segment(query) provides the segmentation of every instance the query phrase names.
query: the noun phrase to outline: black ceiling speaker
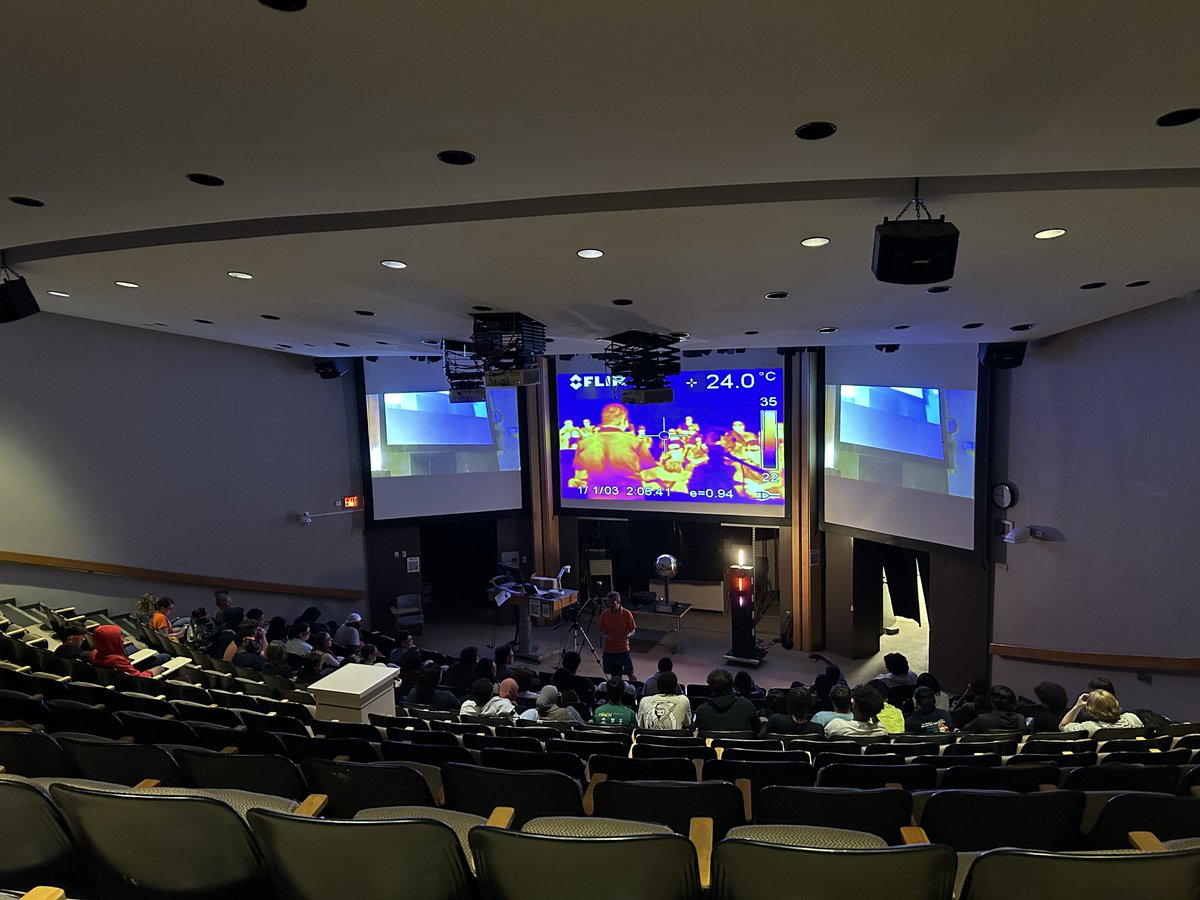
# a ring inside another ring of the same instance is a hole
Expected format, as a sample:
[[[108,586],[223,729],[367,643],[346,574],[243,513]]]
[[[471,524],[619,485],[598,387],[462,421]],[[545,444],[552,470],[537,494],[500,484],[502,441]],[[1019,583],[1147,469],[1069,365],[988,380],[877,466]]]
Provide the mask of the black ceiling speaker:
[[[338,378],[344,375],[349,369],[349,365],[346,360],[337,358],[315,358],[313,361],[314,367],[314,371],[323,379],[329,380]]]
[[[30,316],[41,311],[31,291],[23,278],[15,277],[0,282],[0,323],[6,323]]]
[[[980,344],[979,359],[980,364],[988,368],[1005,369],[1016,368],[1022,364],[1027,346],[1025,342],[998,342],[1000,343]]]
[[[926,219],[885,221],[875,227],[875,237],[872,270],[878,280],[898,284],[932,284],[950,279],[954,273],[959,235],[959,230],[942,215],[938,220]]]

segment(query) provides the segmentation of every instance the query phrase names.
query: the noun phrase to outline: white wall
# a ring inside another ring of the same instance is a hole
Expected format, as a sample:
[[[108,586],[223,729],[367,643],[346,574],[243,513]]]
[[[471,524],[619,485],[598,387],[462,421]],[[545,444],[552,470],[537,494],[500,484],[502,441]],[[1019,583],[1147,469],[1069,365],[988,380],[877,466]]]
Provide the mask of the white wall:
[[[1200,566],[1195,526],[1200,519],[1200,419],[1195,393],[1200,384],[1200,308],[1194,295],[1159,304],[1068,333],[1044,347],[1030,349],[1022,366],[1000,377],[997,409],[999,456],[1007,455],[1007,475],[1019,488],[1019,501],[1007,515],[1019,525],[1041,525],[1060,531],[1064,540],[1004,547],[1007,562],[996,565],[992,641],[1052,649],[1167,656],[1200,656],[1200,603],[1196,602]],[[1133,673],[1112,674],[1125,707],[1147,706],[1172,716],[1200,717],[1200,679],[1155,674],[1153,686],[1138,682]],[[1082,690],[1095,671],[995,659],[992,678],[1026,694],[1043,677],[1063,683],[1071,694]]]
[[[310,359],[44,313],[0,328],[0,549],[217,577],[362,590],[366,582],[360,513],[318,519],[308,528],[293,522],[296,511],[331,511],[342,494],[361,493],[353,378],[324,382],[313,373]],[[106,576],[53,575],[24,566],[0,566],[0,590],[26,601],[60,589],[83,597],[133,597],[142,585]],[[211,591],[154,585],[188,607],[191,594],[211,600]],[[334,616],[346,602],[325,601]]]

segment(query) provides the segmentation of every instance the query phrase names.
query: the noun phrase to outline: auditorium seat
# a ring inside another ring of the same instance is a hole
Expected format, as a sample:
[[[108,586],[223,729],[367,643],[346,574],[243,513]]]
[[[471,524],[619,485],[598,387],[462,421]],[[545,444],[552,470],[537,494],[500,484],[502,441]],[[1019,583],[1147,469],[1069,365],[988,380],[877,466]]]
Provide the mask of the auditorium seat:
[[[185,721],[198,721],[228,727],[236,728],[242,724],[240,717],[232,710],[206,704],[200,704],[181,700],[171,701],[171,706],[177,719]]]
[[[1139,896],[1159,900],[1190,900],[1200,894],[1200,850],[1102,855],[1071,853],[1053,853],[1005,848],[983,853],[975,859],[966,878],[960,900],[1012,900],[1015,884],[1020,895],[1028,897],[1061,897],[1083,892],[1088,900],[1128,900]]]
[[[227,754],[198,749],[176,748],[171,755],[180,769],[186,786],[197,788],[222,788],[264,793],[301,801],[311,792],[295,763],[282,756],[237,753]]]
[[[694,782],[697,778],[696,767],[692,761],[681,757],[657,759],[633,759],[623,756],[593,755],[588,762],[588,773],[593,778],[599,774],[605,775],[608,780],[632,781],[637,780],[664,780]]]
[[[1126,834],[1135,831],[1150,831],[1162,841],[1200,837],[1200,798],[1169,796],[1164,794],[1131,792],[1114,795],[1103,805],[1087,836],[1087,847],[1094,849],[1114,849],[1127,847]]]
[[[917,822],[933,842],[946,844],[961,852],[977,852],[1003,846],[1048,850],[1070,850],[1078,847],[1085,797],[1080,791],[1054,791],[1023,794],[1005,791],[938,790],[925,797]]]
[[[755,824],[786,824],[819,825],[874,833],[893,845],[901,843],[901,827],[909,825],[912,817],[913,797],[908,791],[892,788],[860,790],[855,789],[786,787],[774,786],[759,791],[754,798]]]
[[[380,742],[382,738],[381,732],[376,726],[365,723],[319,720],[315,720],[312,727],[314,734],[330,738],[355,738],[376,743]]]
[[[67,732],[85,732],[116,739],[128,733],[118,718],[112,713],[85,703],[72,700],[51,700],[46,703],[47,712],[45,726],[45,730],[50,733]]]
[[[297,719],[287,716],[271,715],[254,710],[241,709],[238,714],[247,729],[253,731],[268,731],[279,734],[288,734],[306,737],[310,736],[309,731],[305,725]]]
[[[1180,747],[1175,749],[1163,751],[1123,751],[1111,752],[1106,755],[1101,751],[1101,763],[1106,765],[1125,764],[1155,766],[1165,765],[1176,766],[1189,765],[1193,753],[1187,748]]]
[[[1101,765],[1077,768],[1069,770],[1062,781],[1062,788],[1090,791],[1147,791],[1174,794],[1179,778],[1179,769],[1173,766]]]
[[[1025,792],[1037,792],[1044,785],[1058,786],[1061,774],[1057,766],[1050,764],[1022,765],[985,767],[952,765],[942,773],[940,787],[948,789],[952,788]]]
[[[546,752],[562,752],[571,753],[577,756],[586,763],[591,756],[598,754],[613,756],[618,756],[628,753],[629,744],[616,741],[602,741],[578,740],[574,739],[575,732],[571,732],[571,738],[551,738],[546,742]]]
[[[30,778],[43,777],[69,777],[79,774],[56,740],[49,735],[39,732],[2,729],[0,733],[0,764],[8,774]]]
[[[529,736],[500,736],[488,734],[463,734],[462,739],[463,746],[470,750],[481,750],[485,748],[501,748],[540,754],[544,749],[543,743],[535,737]]]
[[[820,769],[833,764],[847,764],[881,766],[886,765],[903,765],[907,763],[904,756],[894,753],[877,753],[869,755],[854,753],[832,752],[820,752],[814,756],[814,768]],[[890,745],[878,745],[886,747]]]
[[[856,845],[858,832],[835,833],[837,829],[811,829],[810,839],[817,847],[784,844],[782,840],[770,842],[760,839],[771,835],[734,828],[728,839],[715,846],[712,859],[712,900],[757,900],[762,897],[783,896],[843,897],[855,885],[878,885],[890,900],[951,900],[957,858],[950,848],[938,845],[871,848]]]
[[[199,739],[194,730],[184,722],[139,712],[119,711],[114,714],[119,722],[124,735],[130,735],[136,742],[148,744],[170,744],[198,745]]]
[[[806,762],[772,761],[753,761],[733,760],[722,757],[721,759],[705,761],[701,775],[704,781],[722,780],[736,783],[741,778],[749,781],[753,792],[774,785],[806,787],[815,785],[816,770]]]
[[[475,885],[458,837],[446,824],[426,819],[361,820],[349,821],[315,819],[256,810],[248,814],[249,827],[262,850],[277,896],[297,900],[328,900],[341,896],[381,897],[394,896],[401,888],[404,895],[427,900],[457,900],[474,895]],[[338,863],[353,860],[350,868]]]
[[[675,834],[613,835],[589,838],[516,832],[498,828],[484,827],[472,830],[469,840],[477,861],[477,876],[487,889],[490,900],[560,900],[566,893],[574,900],[611,900],[615,890],[622,900],[698,900],[701,882],[695,846],[686,838]],[[569,873],[566,883],[563,877],[537,877],[543,871],[550,859],[555,872]]]
[[[729,747],[722,750],[721,759],[726,760],[760,761],[771,762],[792,762],[811,763],[811,757],[808,751],[799,749],[791,750],[767,751],[737,747]]]
[[[90,896],[90,886],[85,867],[80,866],[77,852],[64,820],[46,792],[21,778],[0,775],[0,887],[27,892],[38,885],[55,884],[81,896]]]
[[[540,770],[559,772],[581,783],[585,780],[584,761],[577,754],[561,752],[531,752],[489,747],[480,751],[480,764],[486,767],[518,771]]]
[[[624,781],[608,780],[594,785],[593,800],[595,816],[657,822],[668,826],[681,834],[688,834],[692,818],[712,818],[712,833],[714,842],[723,839],[728,829],[745,823],[745,807],[742,792],[732,783],[715,781],[694,783],[667,781]]]
[[[384,741],[380,746],[382,756],[384,760],[422,763],[439,767],[448,763],[458,763],[471,764],[475,761],[470,751],[456,744],[452,746],[429,745],[407,741],[402,742]]]
[[[375,762],[381,758],[375,744],[356,738],[317,738],[286,733],[277,734],[287,750],[286,755],[295,762],[306,758],[335,759],[342,757],[354,762]]]
[[[909,791],[933,789],[936,785],[938,771],[932,766],[917,764],[884,765],[846,764],[827,765],[817,771],[817,786],[824,787],[872,789],[897,784]]]
[[[417,770],[404,763],[372,763],[342,762],[311,758],[301,761],[300,768],[311,792],[325,795],[329,798],[323,814],[331,818],[352,818],[363,809],[392,806],[435,806],[434,796],[424,776]]]
[[[679,744],[667,745],[639,742],[632,745],[631,754],[633,759],[649,759],[682,758],[690,760],[711,760],[717,758],[717,753],[714,748],[702,745]]]
[[[132,786],[146,779],[153,779],[167,787],[180,787],[184,785],[182,773],[169,753],[160,747],[144,744],[118,742],[99,739],[86,740],[76,737],[59,736],[58,743],[74,771],[82,778],[119,785]]]
[[[518,828],[531,818],[550,815],[574,816],[583,814],[581,784],[558,772],[511,771],[454,763],[444,765],[442,772],[445,807],[487,817],[495,807],[511,807],[516,811],[512,825]]]

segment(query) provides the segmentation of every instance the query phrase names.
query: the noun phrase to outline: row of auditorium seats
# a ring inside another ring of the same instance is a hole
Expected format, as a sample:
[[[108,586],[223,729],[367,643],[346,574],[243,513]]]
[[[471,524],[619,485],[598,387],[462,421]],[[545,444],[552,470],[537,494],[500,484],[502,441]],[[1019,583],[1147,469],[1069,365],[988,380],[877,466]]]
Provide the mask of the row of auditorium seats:
[[[611,897],[613,881],[598,875],[619,861],[621,897],[698,897],[710,869],[713,897],[748,897],[787,887],[786,895],[836,896],[855,883],[886,884],[890,897],[949,897],[956,882],[962,898],[1012,896],[1014,872],[993,883],[990,857],[1031,862],[1020,884],[1023,896],[1054,896],[1080,878],[1097,886],[1088,897],[1189,897],[1200,876],[1200,853],[1195,849],[1156,854],[1074,855],[1080,845],[1106,850],[1126,848],[1133,831],[1195,847],[1200,829],[1200,801],[1132,794],[1104,798],[1087,833],[1082,826],[1089,798],[1078,792],[1019,794],[942,791],[916,796],[902,790],[840,791],[776,787],[758,792],[754,823],[747,825],[739,791],[731,784],[600,783],[591,799],[594,815],[586,816],[578,785],[556,773],[516,773],[452,764],[440,771],[447,808],[436,808],[422,774],[404,768],[307,761],[296,773],[289,799],[224,790],[220,785],[194,791],[147,786],[132,790],[63,779],[0,778],[5,816],[0,822],[0,878],[20,888],[22,879],[66,885],[79,897],[326,897],[343,895],[346,876],[342,863],[352,862],[356,892],[384,896],[402,888],[427,897],[547,897],[562,892],[566,872],[573,897]],[[129,837],[142,832],[167,834],[190,852],[166,853]],[[176,751],[197,781],[219,780],[192,751]],[[311,819],[325,799],[314,795],[297,804],[301,791],[318,785],[331,788],[325,820]],[[755,863],[731,868],[721,861],[744,841]],[[1013,846],[1053,854],[1048,856],[992,849]],[[1139,846],[1161,847],[1143,834],[1136,839]]]

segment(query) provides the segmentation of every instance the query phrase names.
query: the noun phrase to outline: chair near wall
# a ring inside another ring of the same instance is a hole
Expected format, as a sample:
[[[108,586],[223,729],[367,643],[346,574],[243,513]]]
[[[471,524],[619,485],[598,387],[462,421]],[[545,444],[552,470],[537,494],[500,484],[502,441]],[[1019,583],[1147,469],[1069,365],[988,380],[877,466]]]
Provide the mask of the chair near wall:
[[[475,896],[476,887],[455,831],[441,822],[417,819],[339,821],[335,819],[315,819],[255,810],[248,813],[249,826],[264,854],[277,896],[298,900],[327,900],[341,896],[382,897],[395,896],[402,889],[403,895],[426,900],[458,900]],[[349,876],[346,867],[339,861],[354,860]],[[398,869],[396,860],[404,860]]]
[[[424,618],[421,594],[417,593],[396,595],[391,609],[396,630],[406,630],[411,633],[419,635],[423,633]]]

